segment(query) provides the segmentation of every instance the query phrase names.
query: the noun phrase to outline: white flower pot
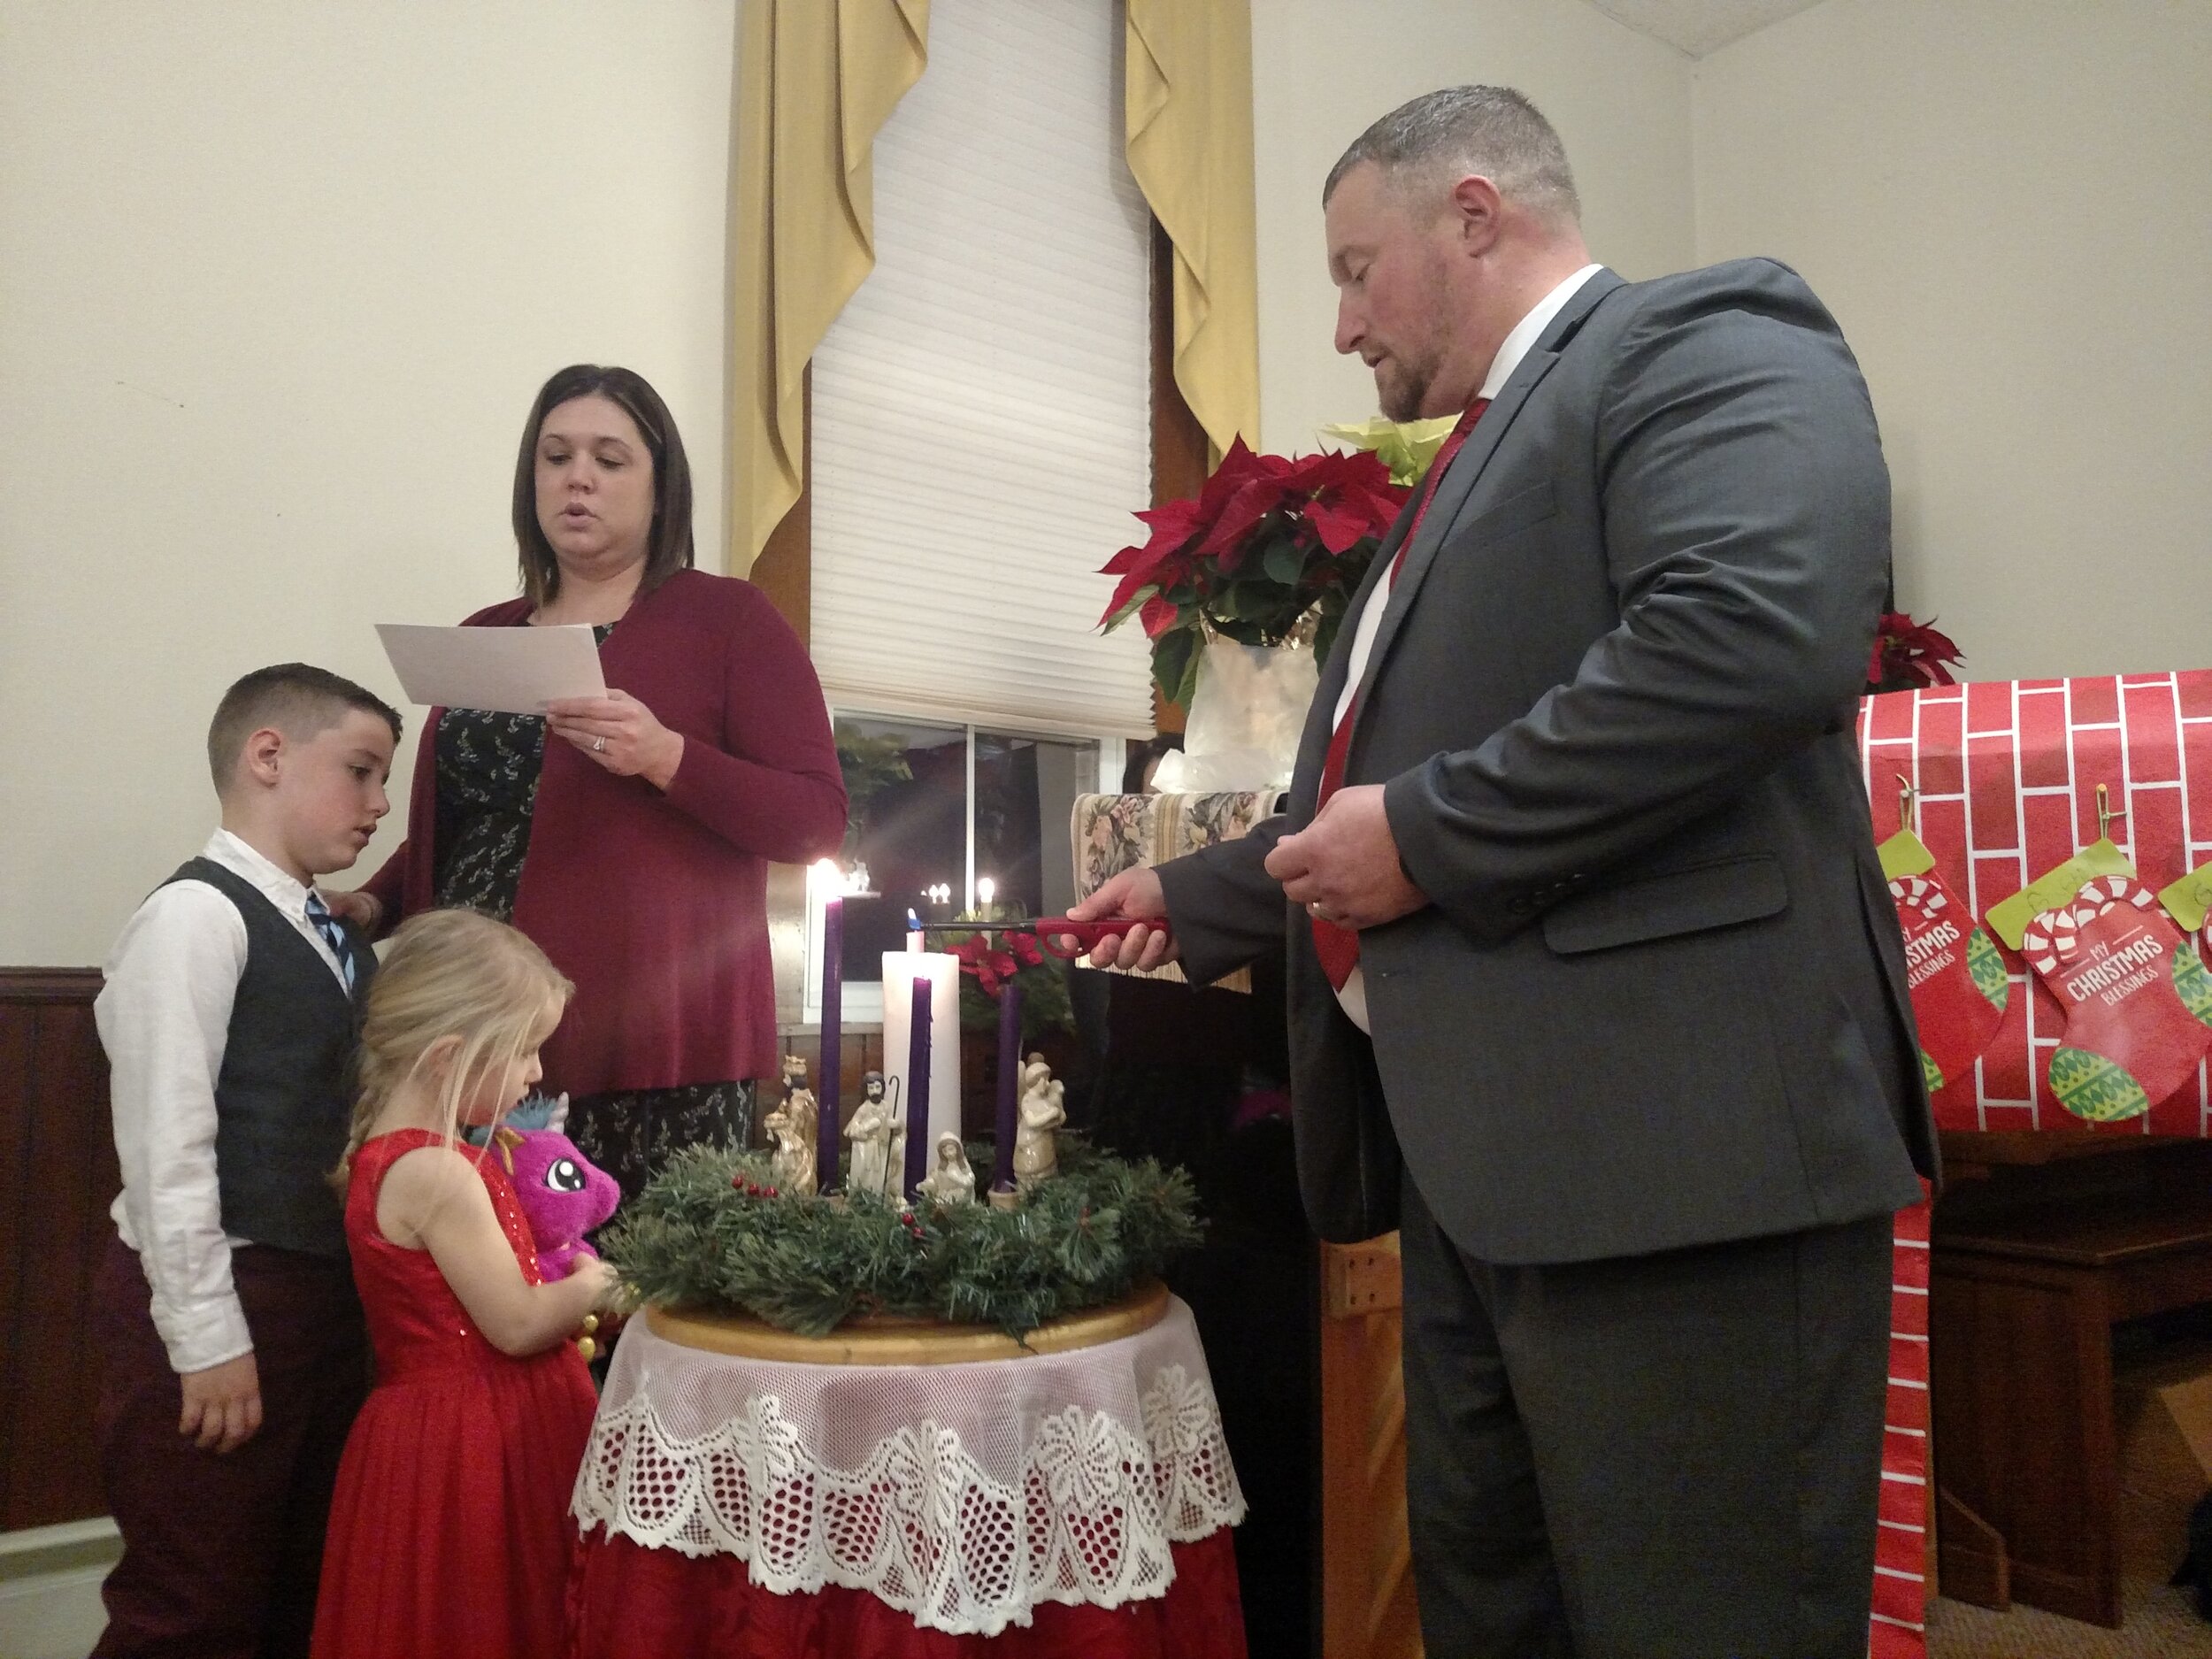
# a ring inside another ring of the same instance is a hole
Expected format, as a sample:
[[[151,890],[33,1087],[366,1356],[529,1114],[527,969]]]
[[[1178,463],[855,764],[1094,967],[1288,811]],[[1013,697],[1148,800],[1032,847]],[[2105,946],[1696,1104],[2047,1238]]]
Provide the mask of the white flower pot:
[[[1164,794],[1269,790],[1287,786],[1294,766],[1300,739],[1318,680],[1314,649],[1304,642],[1254,648],[1218,636],[1207,643],[1202,657],[1185,732],[1185,749],[1164,756],[1155,773],[1155,787]]]

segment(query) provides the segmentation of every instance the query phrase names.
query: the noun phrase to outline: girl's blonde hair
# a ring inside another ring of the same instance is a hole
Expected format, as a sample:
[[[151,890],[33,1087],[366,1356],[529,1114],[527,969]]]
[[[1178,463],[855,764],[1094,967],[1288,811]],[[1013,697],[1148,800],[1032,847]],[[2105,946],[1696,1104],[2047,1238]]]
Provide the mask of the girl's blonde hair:
[[[445,908],[421,913],[400,926],[370,987],[357,1063],[357,1092],[347,1147],[332,1180],[343,1192],[354,1158],[391,1095],[424,1071],[432,1048],[443,1039],[459,1042],[439,1085],[438,1116],[449,1146],[457,1139],[462,1105],[482,1083],[497,1078],[549,1037],[573,989],[535,944],[514,928],[472,911]]]

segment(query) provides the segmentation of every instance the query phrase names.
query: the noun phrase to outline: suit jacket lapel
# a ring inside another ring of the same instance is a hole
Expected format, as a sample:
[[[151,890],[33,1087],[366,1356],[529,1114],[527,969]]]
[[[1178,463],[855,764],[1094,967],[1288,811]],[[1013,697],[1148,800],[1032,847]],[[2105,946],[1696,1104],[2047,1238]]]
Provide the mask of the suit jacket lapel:
[[[1610,270],[1601,270],[1582,285],[1530,349],[1473,428],[1443,480],[1393,587],[1370,653],[1353,714],[1356,723],[1363,717],[1371,690],[1425,575],[1479,483],[1489,460],[1506,438],[1525,401],[1555,364],[1566,342],[1602,298],[1624,284]],[[1374,569],[1387,569],[1386,557],[1379,552]]]

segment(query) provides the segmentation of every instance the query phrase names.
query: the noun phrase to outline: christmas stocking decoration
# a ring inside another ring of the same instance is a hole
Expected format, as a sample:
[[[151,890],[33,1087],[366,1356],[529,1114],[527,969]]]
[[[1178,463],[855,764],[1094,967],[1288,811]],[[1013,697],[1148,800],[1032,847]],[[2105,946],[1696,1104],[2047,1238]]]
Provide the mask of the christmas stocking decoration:
[[[2039,914],[2024,931],[2023,954],[2065,1011],[2066,1029],[2049,1068],[2052,1090],[2069,1111],[2093,1122],[2114,1121],[2139,1116],[2188,1082],[2212,1043],[2212,979],[2145,885],[2124,877],[2106,876],[2089,880],[2069,904]]]
[[[2009,984],[1997,946],[1932,872],[1899,877],[1889,884],[1904,937],[1909,995],[1919,1032],[1922,1065],[1931,1092],[1964,1074],[1997,1034],[2007,1002]]]

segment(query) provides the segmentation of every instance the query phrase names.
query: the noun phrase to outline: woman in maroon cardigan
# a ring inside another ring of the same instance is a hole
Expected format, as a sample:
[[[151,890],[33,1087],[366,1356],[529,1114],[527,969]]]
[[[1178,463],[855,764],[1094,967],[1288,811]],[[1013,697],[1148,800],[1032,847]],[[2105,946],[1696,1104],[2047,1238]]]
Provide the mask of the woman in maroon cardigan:
[[[524,595],[468,617],[465,626],[594,626],[608,694],[554,703],[548,718],[464,710],[433,710],[421,740],[409,807],[408,840],[344,907],[374,933],[428,906],[467,906],[513,922],[577,985],[570,1010],[542,1052],[547,1087],[571,1094],[568,1131],[584,1153],[618,1179],[627,1198],[680,1146],[750,1139],[754,1079],[774,1074],[778,1055],[765,907],[766,864],[806,862],[835,852],[846,826],[846,797],[820,687],[799,640],[751,584],[693,570],[690,474],[673,421],[650,385],[628,370],[578,365],[556,373],[539,394],[523,435],[512,498]]]

